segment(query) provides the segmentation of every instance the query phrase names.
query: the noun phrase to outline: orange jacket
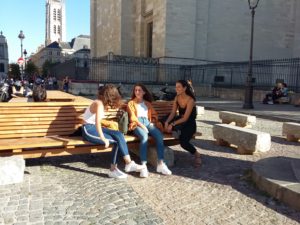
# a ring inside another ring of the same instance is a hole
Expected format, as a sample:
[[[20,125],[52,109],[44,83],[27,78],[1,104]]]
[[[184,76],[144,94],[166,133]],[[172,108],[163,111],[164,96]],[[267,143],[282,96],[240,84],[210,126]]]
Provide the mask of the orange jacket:
[[[134,100],[130,100],[127,105],[127,111],[129,115],[129,130],[134,130],[137,126],[138,119],[137,116],[137,106],[136,108],[137,103],[136,99],[132,99]],[[148,120],[161,130],[163,129],[162,125],[158,120],[158,116],[157,112],[153,108],[151,103],[147,101],[144,101],[144,102],[148,109]]]

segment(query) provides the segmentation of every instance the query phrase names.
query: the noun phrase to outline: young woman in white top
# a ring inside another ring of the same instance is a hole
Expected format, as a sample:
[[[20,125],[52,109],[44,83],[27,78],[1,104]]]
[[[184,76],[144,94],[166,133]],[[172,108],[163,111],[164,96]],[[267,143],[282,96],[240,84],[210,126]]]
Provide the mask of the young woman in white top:
[[[131,171],[139,172],[145,167],[137,164],[133,161],[132,161],[128,152],[128,148],[123,134],[119,131],[114,130],[103,127],[101,127],[101,120],[103,119],[105,111],[111,108],[118,108],[121,104],[121,97],[116,87],[112,83],[100,88],[98,92],[98,99],[93,102],[86,110],[83,116],[85,123],[83,126],[83,138],[88,141],[95,144],[102,144],[106,146],[104,147],[109,147],[109,144],[113,144],[113,157],[110,170],[108,176],[114,178],[127,178],[127,174],[124,173],[117,168],[117,156],[120,151],[126,164],[125,169],[126,172],[133,172]]]

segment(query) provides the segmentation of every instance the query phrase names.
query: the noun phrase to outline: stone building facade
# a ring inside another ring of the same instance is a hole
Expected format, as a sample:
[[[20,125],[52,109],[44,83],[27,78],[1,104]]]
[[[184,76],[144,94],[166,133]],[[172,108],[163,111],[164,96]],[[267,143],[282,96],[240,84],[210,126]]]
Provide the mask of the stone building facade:
[[[59,42],[55,41],[45,47],[43,47],[43,46],[38,49],[36,53],[30,56],[30,59],[40,70],[47,59],[50,63],[64,63],[64,62],[72,59],[77,57],[87,60],[90,56],[89,50],[90,48],[90,36],[88,35],[80,35],[75,38],[72,39],[71,42]],[[86,53],[84,54],[80,54],[84,52]]]
[[[251,14],[247,1],[235,0],[157,0],[90,0],[91,14],[91,57],[98,57],[104,56],[111,52],[117,55],[142,56],[149,57],[175,57],[225,61],[243,61],[249,58]],[[255,16],[254,39],[254,59],[267,59],[300,57],[300,0],[265,0],[259,2]]]
[[[66,39],[66,23],[65,0],[46,0],[46,29],[45,46],[46,46],[55,41],[60,42],[64,42]]]
[[[6,38],[1,31],[0,34],[0,80],[7,77],[8,69],[8,64],[9,60],[8,55],[8,47]]]

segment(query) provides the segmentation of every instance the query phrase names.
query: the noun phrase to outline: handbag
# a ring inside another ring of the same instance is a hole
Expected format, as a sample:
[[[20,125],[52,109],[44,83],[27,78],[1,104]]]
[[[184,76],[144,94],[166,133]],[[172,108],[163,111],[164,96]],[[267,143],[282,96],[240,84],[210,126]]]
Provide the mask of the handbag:
[[[123,133],[123,134],[127,134],[128,130],[129,121],[128,117],[128,113],[125,111],[121,109],[119,111],[118,109],[117,116],[116,114],[118,125],[119,131]]]

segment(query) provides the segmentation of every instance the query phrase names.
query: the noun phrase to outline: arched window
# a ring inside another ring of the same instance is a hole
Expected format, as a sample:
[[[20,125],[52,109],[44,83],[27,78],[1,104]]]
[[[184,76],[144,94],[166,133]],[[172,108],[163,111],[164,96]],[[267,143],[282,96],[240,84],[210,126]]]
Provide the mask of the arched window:
[[[60,25],[58,25],[57,29],[57,33],[60,34],[61,34],[61,32]]]
[[[53,19],[56,20],[56,9],[53,9]]]
[[[61,18],[61,10],[59,8],[57,11],[57,18],[60,22]]]
[[[56,25],[54,25],[54,32],[56,35]]]

